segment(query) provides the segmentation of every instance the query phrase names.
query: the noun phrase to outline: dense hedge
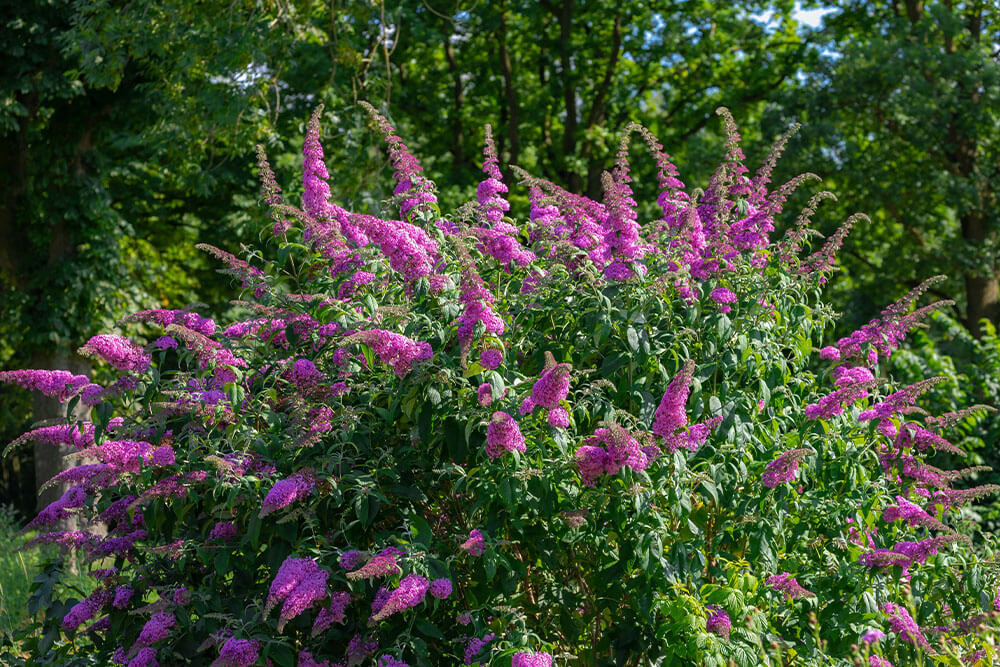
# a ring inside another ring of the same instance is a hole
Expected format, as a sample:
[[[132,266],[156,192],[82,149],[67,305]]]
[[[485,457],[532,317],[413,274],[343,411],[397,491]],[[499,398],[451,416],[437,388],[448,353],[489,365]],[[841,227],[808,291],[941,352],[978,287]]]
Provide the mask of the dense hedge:
[[[818,294],[855,216],[810,255],[809,210],[774,233],[786,196],[809,175],[772,190],[768,176],[785,138],[751,178],[727,111],[727,156],[703,191],[688,191],[654,136],[630,125],[599,203],[520,172],[531,202],[529,218],[513,218],[489,129],[478,199],[444,215],[417,161],[379,112],[365,107],[385,139],[395,172],[397,221],[348,211],[332,203],[316,112],[305,140],[303,209],[286,204],[263,154],[259,162],[272,228],[266,251],[233,254],[206,246],[241,283],[245,318],[222,326],[191,311],[149,310],[124,318],[122,330],[151,341],[143,345],[117,334],[96,335],[80,350],[121,372],[109,386],[52,371],[4,371],[0,379],[94,407],[93,423],[41,426],[23,438],[74,444],[77,465],[59,477],[66,494],[32,522],[39,543],[56,543],[84,554],[97,584],[85,599],[65,598],[55,562],[32,602],[46,611],[21,647],[38,664],[324,664],[663,665],[850,664],[994,664],[989,622],[997,586],[991,536],[978,533],[965,507],[994,488],[961,485],[975,470],[944,471],[926,462],[937,452],[962,453],[944,437],[961,415],[927,416],[915,406],[934,378],[899,388],[880,374],[887,356],[936,304],[915,309],[927,282],[849,338],[819,349],[832,315]],[[661,217],[640,222],[629,184],[630,142],[637,136],[659,166]],[[80,530],[44,530],[73,514],[85,523]]]

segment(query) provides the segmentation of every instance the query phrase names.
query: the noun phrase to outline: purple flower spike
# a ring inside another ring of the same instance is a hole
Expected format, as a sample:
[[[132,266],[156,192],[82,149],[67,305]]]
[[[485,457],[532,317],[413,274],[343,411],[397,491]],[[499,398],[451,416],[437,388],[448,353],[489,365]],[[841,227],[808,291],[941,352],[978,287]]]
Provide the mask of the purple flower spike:
[[[731,622],[727,612],[717,605],[707,605],[706,609],[710,612],[706,622],[706,628],[707,630],[724,638],[728,639],[731,629]]]
[[[552,667],[553,662],[553,658],[550,654],[542,652],[538,653],[524,652],[514,653],[512,660],[512,667]]]
[[[210,667],[251,667],[257,663],[260,645],[258,641],[244,639],[228,638],[221,648],[219,657],[212,663]]]
[[[151,356],[140,347],[123,337],[110,334],[100,334],[93,337],[77,351],[82,355],[100,357],[119,370],[124,371],[144,372],[149,368],[151,361]]]
[[[525,440],[515,420],[505,412],[498,411],[493,413],[491,421],[488,427],[485,449],[489,459],[496,459],[507,453],[515,451],[526,452]]]

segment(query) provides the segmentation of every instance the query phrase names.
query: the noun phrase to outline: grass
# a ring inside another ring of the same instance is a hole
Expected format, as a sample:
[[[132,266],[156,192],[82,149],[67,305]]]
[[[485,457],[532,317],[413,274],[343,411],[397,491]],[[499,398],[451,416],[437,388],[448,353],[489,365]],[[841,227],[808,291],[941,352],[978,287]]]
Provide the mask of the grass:
[[[27,607],[32,581],[40,571],[41,563],[47,555],[38,550],[18,551],[33,535],[29,533],[20,533],[17,514],[13,508],[0,504],[0,636],[10,635],[28,621],[29,616]]]
[[[50,546],[20,550],[27,542],[35,536],[36,532],[21,532],[19,518],[16,511],[11,506],[0,505],[0,638],[11,638],[16,631],[26,629],[32,620],[28,610],[28,603],[32,593],[31,589],[34,579],[43,571],[44,563],[58,554],[58,548]],[[57,587],[60,593],[72,595],[78,598],[92,591],[97,586],[93,579],[81,575],[67,576]]]

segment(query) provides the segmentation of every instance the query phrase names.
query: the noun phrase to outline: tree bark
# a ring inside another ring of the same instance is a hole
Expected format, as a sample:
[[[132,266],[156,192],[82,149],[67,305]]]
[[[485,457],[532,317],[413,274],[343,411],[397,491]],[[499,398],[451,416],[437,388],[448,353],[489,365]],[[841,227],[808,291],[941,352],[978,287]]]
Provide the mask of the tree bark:
[[[610,90],[621,49],[622,40],[621,23],[621,14],[616,14],[613,22],[612,37],[607,64],[602,79],[587,117],[587,126],[588,130],[604,122],[605,118],[605,103]],[[604,170],[604,161],[599,159],[592,159],[593,145],[588,141],[583,148],[583,157],[588,160],[588,169],[586,195],[592,199],[599,200],[602,196],[601,176]]]
[[[980,321],[985,318],[994,324],[1000,323],[1000,284],[994,267],[982,267],[982,271],[966,271],[964,278],[967,304],[967,327],[976,338],[981,337],[983,330]],[[974,210],[966,212],[961,221],[963,239],[977,245],[986,239],[987,228],[985,216],[982,211]]]
[[[453,81],[452,110],[451,128],[452,132],[451,150],[453,158],[452,163],[454,169],[458,174],[465,163],[463,147],[463,128],[461,116],[464,94],[461,78],[454,49],[449,36],[445,36],[444,43],[444,52]]]
[[[506,2],[501,2],[500,15],[500,22],[498,34],[499,50],[499,57],[502,74],[504,81],[504,94],[507,113],[507,128],[506,137],[508,144],[508,162],[512,164],[518,164],[520,148],[519,133],[519,110],[511,61],[507,45]]]
[[[76,450],[67,445],[55,446],[37,441],[34,446],[34,466],[37,488],[67,468],[62,457]],[[32,358],[32,369],[68,370],[76,374],[87,374],[91,368],[83,359],[64,350],[56,350],[49,353],[39,353]],[[36,422],[54,422],[65,423],[67,405],[56,398],[49,398],[37,392],[32,393],[33,415]],[[37,497],[37,510],[41,510],[62,496],[70,486],[62,483],[38,492]],[[78,402],[70,418],[80,421],[87,421],[91,409]],[[74,530],[78,527],[76,519],[72,517],[59,522],[53,529],[58,530]]]
[[[576,151],[578,116],[576,96],[575,74],[571,54],[571,44],[574,9],[574,0],[563,0],[557,15],[560,30],[559,53],[565,113],[562,146],[562,161],[560,177],[562,181],[571,192],[579,192],[582,185],[582,176],[570,170],[568,160]]]

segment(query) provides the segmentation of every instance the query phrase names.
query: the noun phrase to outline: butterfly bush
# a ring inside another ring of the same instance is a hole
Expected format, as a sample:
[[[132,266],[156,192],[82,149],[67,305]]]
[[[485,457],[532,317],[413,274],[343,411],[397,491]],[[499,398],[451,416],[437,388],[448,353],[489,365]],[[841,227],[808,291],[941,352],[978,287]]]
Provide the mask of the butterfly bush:
[[[978,412],[933,416],[920,407],[935,378],[898,386],[887,362],[938,303],[919,305],[934,279],[899,299],[856,333],[830,342],[832,314],[818,296],[855,216],[816,249],[806,228],[821,195],[795,220],[787,221],[783,205],[809,174],[771,188],[772,169],[789,135],[782,136],[755,175],[746,166],[734,120],[722,109],[726,141],[722,163],[702,189],[689,189],[656,137],[641,125],[627,125],[599,202],[503,163],[487,128],[482,179],[473,202],[441,202],[415,155],[380,110],[364,105],[374,129],[384,137],[397,186],[381,208],[353,212],[336,203],[337,174],[351,166],[324,163],[321,108],[309,120],[304,146],[302,202],[288,201],[262,151],[257,151],[263,190],[262,248],[241,251],[202,246],[232,277],[241,296],[228,323],[188,309],[151,309],[123,317],[116,333],[96,334],[80,350],[98,360],[95,379],[58,370],[0,370],[0,381],[93,409],[77,422],[38,424],[10,446],[34,441],[71,446],[66,470],[48,482],[62,491],[31,523],[31,545],[53,545],[93,583],[81,596],[53,561],[31,604],[39,613],[26,650],[37,664],[383,665],[644,665],[983,664],[996,658],[992,625],[1000,597],[992,536],[977,530],[975,504],[998,489],[976,482],[984,468],[947,466],[965,455],[950,439],[956,426],[971,427]]]

